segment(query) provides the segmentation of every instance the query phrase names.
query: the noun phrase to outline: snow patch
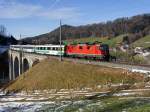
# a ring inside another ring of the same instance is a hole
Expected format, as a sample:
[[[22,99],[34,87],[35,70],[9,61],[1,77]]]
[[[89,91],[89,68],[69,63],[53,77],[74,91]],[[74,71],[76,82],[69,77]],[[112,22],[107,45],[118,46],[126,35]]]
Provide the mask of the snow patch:
[[[135,69],[131,69],[132,72],[144,73],[145,74],[150,74],[150,71],[146,70]]]
[[[53,102],[7,102],[5,103],[0,103],[0,112],[12,112],[13,110],[17,111],[26,112],[32,112],[36,111],[41,108],[42,108],[42,106],[50,104],[53,104]]]
[[[135,95],[137,93],[117,93],[113,94],[113,96],[124,96]]]

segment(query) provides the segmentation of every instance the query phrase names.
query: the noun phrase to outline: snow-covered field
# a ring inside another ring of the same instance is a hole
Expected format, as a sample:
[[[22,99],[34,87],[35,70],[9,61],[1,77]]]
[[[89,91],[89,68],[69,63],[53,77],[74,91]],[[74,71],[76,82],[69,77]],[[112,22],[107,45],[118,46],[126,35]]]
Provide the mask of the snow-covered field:
[[[64,109],[69,107],[70,105],[71,107],[74,106],[79,107],[83,105],[91,106],[92,105],[97,105],[97,103],[92,103],[94,104],[90,103],[94,101],[90,100],[79,100],[73,101],[72,98],[74,96],[84,96],[89,97],[97,95],[97,98],[106,97],[108,96],[107,92],[90,92],[86,91],[91,89],[90,88],[86,88],[85,90],[70,90],[72,91],[72,95],[67,89],[61,89],[61,90],[56,92],[56,90],[48,90],[38,91],[34,91],[34,93],[31,92],[27,93],[23,91],[20,93],[5,95],[5,92],[1,92],[0,95],[0,112],[38,112],[46,110],[53,112],[53,111],[58,112],[62,111],[63,112]],[[139,89],[127,90],[123,90],[117,93],[115,93],[111,96],[120,97],[132,97],[143,94],[143,92],[150,92],[150,88],[146,88],[148,89]],[[100,101],[98,101],[98,104],[100,104]]]
[[[61,99],[69,99],[71,98],[70,93],[71,92],[67,90],[69,89],[61,89],[60,91],[56,92],[56,90],[52,89],[54,90],[47,90],[39,91],[29,92],[27,93],[23,91],[20,93],[15,93],[17,94],[12,93],[8,95],[5,94],[5,92],[0,92],[0,112],[36,112],[44,110],[49,110],[50,112],[57,111],[55,112],[60,111],[67,106],[73,103],[72,102],[71,100],[67,100],[65,101]],[[78,91],[77,90],[73,92],[78,95],[92,95],[95,93],[87,93],[89,92],[84,90]],[[55,98],[55,100],[52,99]]]
[[[4,102],[0,103],[0,112],[18,112],[16,111],[21,112],[19,111],[24,112],[34,112],[40,110],[43,106],[50,105],[54,105],[54,103],[52,102],[21,102],[13,101],[11,102]]]

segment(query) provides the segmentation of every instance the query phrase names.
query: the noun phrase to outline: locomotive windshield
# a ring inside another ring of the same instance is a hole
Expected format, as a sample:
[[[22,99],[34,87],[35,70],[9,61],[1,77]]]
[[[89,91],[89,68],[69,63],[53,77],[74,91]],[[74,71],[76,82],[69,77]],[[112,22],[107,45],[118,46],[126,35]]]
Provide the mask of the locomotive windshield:
[[[109,49],[108,45],[104,44],[102,44],[101,46],[100,44],[100,49],[106,51],[110,50]]]

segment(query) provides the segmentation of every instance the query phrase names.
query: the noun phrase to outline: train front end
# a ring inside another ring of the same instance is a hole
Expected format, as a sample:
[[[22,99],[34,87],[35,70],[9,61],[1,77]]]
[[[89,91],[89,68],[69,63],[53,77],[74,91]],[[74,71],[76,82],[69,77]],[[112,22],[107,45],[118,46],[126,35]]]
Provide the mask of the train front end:
[[[109,46],[106,44],[100,44],[99,50],[100,50],[102,57],[103,60],[108,61],[109,61],[110,56],[109,51]]]

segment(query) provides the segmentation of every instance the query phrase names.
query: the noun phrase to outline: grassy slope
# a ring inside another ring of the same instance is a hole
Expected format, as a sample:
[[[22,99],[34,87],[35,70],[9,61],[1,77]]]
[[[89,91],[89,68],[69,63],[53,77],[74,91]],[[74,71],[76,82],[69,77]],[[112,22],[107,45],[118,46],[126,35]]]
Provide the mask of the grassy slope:
[[[109,40],[106,38],[95,37],[85,38],[78,39],[72,40],[67,40],[66,42],[71,43],[75,43],[90,42],[95,42],[96,41],[101,42],[107,44],[111,47],[114,47],[118,44],[116,43],[121,43],[124,36],[128,34],[123,34],[125,35],[121,35],[113,38]],[[140,46],[145,48],[150,47],[150,35],[146,36],[142,38],[141,38],[133,43],[132,42],[133,47],[137,47]]]
[[[149,35],[147,36],[146,36],[142,38],[141,38],[133,43],[132,45],[135,47],[139,47],[137,46],[144,47],[145,48],[150,47],[150,35]]]
[[[26,90],[51,89],[56,88],[54,89],[66,88],[70,89],[71,88],[93,87],[100,84],[105,84],[106,82],[111,80],[113,83],[117,83],[122,82],[122,81],[132,83],[137,81],[137,82],[142,80],[142,77],[139,76],[131,73],[127,75],[127,74],[123,72],[123,70],[108,68],[101,67],[99,66],[89,65],[79,64],[71,62],[65,62],[67,61],[60,62],[57,60],[52,60],[48,59],[38,64],[31,69],[23,75],[21,76],[12,83],[7,89],[10,90]]]
[[[106,38],[94,37],[84,38],[72,40],[65,41],[67,42],[70,43],[76,43],[89,42],[95,42],[96,41],[108,44],[111,48],[112,47],[116,46],[117,43],[121,43],[123,38],[126,34],[122,35],[121,35],[113,38],[109,40]]]

